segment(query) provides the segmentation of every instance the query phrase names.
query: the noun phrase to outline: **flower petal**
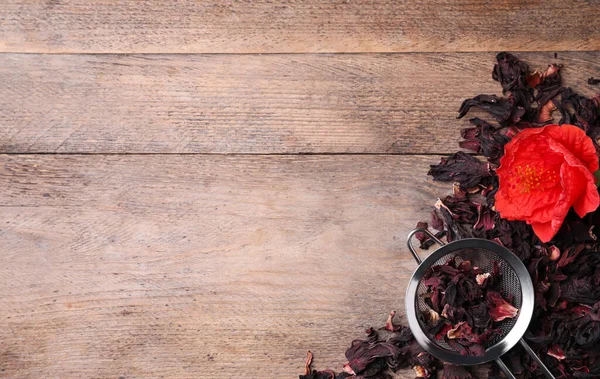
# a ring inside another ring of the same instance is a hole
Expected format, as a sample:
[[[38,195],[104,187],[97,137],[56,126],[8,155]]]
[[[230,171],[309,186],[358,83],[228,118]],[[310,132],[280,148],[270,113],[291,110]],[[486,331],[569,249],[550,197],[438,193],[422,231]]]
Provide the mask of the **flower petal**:
[[[599,165],[597,153],[592,141],[583,130],[576,126],[568,124],[560,125],[549,125],[544,128],[544,133],[546,134],[554,140],[560,142],[569,152],[577,157],[587,168],[592,173],[599,169]]]
[[[587,190],[584,195],[579,198],[573,205],[575,211],[580,217],[584,217],[587,213],[595,211],[598,207],[600,203],[600,198],[598,190],[593,181],[588,181],[587,186]]]
[[[541,222],[531,222],[531,225],[535,233],[541,241],[545,243],[550,241],[555,234],[559,230],[553,230],[551,222],[539,223]]]
[[[499,189],[496,194],[495,205],[501,217],[510,220],[524,220],[533,227],[534,231],[542,241],[547,242],[558,232],[572,205],[578,215],[582,217],[586,214],[597,209],[600,203],[600,196],[596,187],[593,172],[598,169],[598,159],[593,142],[582,129],[573,125],[549,125],[542,128],[529,128],[518,133],[505,147],[505,154],[500,161],[501,165],[497,170],[499,181]]]

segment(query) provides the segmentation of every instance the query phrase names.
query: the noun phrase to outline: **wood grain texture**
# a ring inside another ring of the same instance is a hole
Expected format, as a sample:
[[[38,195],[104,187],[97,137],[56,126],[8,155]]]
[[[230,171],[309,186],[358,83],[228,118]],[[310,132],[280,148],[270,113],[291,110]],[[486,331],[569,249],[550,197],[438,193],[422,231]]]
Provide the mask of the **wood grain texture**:
[[[0,152],[115,153],[448,153],[456,150],[460,129],[468,125],[468,121],[454,119],[462,99],[482,93],[498,93],[500,86],[490,78],[495,55],[491,53],[433,54],[283,55],[215,55],[205,56],[165,55],[117,56],[8,54],[0,56]],[[557,60],[549,53],[518,54],[534,67],[544,68],[551,62],[564,63],[565,83],[590,96],[598,88],[586,85],[587,78],[600,74],[600,53],[596,52],[561,53]]]
[[[382,326],[391,308],[403,312],[404,289],[415,265],[405,246],[405,237],[419,219],[427,218],[435,198],[449,191],[448,186],[434,183],[425,175],[429,164],[438,162],[439,157],[399,156],[148,156],[4,155],[0,157],[0,342],[0,377],[15,379],[44,378],[255,378],[296,377],[302,370],[306,349],[314,350],[317,368],[342,368],[345,348],[369,326]],[[399,377],[413,378],[413,371]]]
[[[177,1],[149,0],[6,0],[0,8],[0,51],[9,52],[74,53],[84,52],[105,53],[260,53],[301,52],[398,52],[523,50],[530,51],[594,50],[600,48],[600,30],[597,21],[600,17],[600,9],[595,1],[585,0],[566,1],[558,0],[475,0],[465,1],[443,0],[426,1],[408,0],[298,0],[276,1],[260,0],[222,1],[188,0]]]

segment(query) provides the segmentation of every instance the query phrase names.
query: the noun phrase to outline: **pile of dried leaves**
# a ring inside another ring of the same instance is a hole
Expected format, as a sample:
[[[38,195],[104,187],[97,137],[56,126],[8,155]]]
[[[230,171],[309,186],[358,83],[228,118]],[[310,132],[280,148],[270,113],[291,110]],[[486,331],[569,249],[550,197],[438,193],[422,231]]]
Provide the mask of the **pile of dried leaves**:
[[[589,99],[561,84],[561,65],[552,64],[544,71],[531,71],[527,64],[508,53],[499,53],[491,77],[502,85],[504,96],[480,95],[464,101],[459,110],[458,118],[464,117],[473,106],[487,112],[494,120],[470,119],[471,127],[462,130],[461,148],[485,156],[485,162],[464,152],[458,152],[431,167],[429,174],[437,181],[455,182],[453,194],[437,201],[430,223],[419,223],[417,227],[429,227],[437,231],[436,236],[452,241],[472,237],[494,240],[514,252],[526,264],[535,286],[535,311],[525,338],[557,378],[600,378],[600,245],[597,239],[600,211],[593,212],[580,219],[572,210],[552,241],[544,245],[525,222],[505,220],[499,217],[494,207],[494,196],[498,188],[498,180],[495,171],[504,152],[504,145],[521,130],[553,123],[575,125],[584,130],[600,151],[600,96]],[[336,375],[331,371],[311,371],[312,354],[307,358],[306,373],[300,379],[389,378],[389,371],[412,366],[418,378],[435,377],[435,371],[443,368],[442,379],[472,378],[469,369],[440,362],[424,351],[414,340],[408,327],[393,325],[393,312],[382,330],[367,329],[367,339],[355,340],[346,352],[347,362],[342,373]],[[518,345],[502,358],[515,375],[522,378],[545,378],[534,362]],[[488,378],[500,378],[498,366],[491,364]],[[421,247],[427,249],[434,243],[421,234]]]
[[[442,265],[434,265],[426,270],[422,283],[427,287],[427,291],[421,296],[430,309],[420,316],[427,333],[432,340],[442,341],[454,351],[463,355],[483,356],[486,344],[502,334],[500,322],[517,316],[519,310],[511,304],[512,299],[505,299],[501,292],[500,285],[503,273],[498,262],[494,262],[492,272],[484,272],[481,268],[472,265],[470,261],[457,255]]]

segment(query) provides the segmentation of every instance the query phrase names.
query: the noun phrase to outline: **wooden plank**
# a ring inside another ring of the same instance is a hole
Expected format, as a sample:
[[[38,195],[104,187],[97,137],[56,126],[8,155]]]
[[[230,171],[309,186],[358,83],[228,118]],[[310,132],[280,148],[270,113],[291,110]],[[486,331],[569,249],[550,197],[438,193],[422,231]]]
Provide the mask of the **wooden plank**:
[[[187,0],[174,2],[161,0],[128,1],[112,0],[7,0],[0,9],[0,51],[10,52],[63,53],[182,53],[381,52],[479,51],[502,50],[539,51],[591,50],[600,49],[600,30],[597,21],[600,17],[600,9],[594,1],[529,0],[523,1],[472,0],[468,1],[438,0],[424,2],[415,0],[357,0],[217,1]]]
[[[200,56],[170,55],[120,56],[58,55],[0,55],[0,152],[115,153],[448,153],[456,150],[460,129],[468,125],[468,121],[454,119],[462,99],[482,93],[498,93],[500,86],[490,78],[494,60],[494,53],[434,54],[285,55],[218,55]],[[587,79],[600,73],[600,52],[560,53],[558,60],[549,53],[519,54],[535,67],[544,68],[551,62],[565,63],[565,82],[590,95],[597,89],[586,84]]]
[[[436,156],[159,156],[4,155],[0,157],[0,342],[0,377],[13,379],[42,378],[250,378],[294,377],[301,372],[306,349],[314,350],[317,368],[341,368],[350,340],[362,337],[365,327],[382,325],[391,308],[403,312],[404,289],[415,265],[405,246],[405,237],[419,219],[427,218],[435,198],[447,192],[450,186],[434,183],[425,175],[429,164],[439,161]],[[414,378],[411,370],[399,377]]]

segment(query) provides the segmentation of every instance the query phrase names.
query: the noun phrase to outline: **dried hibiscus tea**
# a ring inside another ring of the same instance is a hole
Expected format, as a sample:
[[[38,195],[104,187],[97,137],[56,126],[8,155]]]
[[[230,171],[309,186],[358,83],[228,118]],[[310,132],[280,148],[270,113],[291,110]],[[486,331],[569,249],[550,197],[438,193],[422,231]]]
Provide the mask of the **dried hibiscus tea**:
[[[509,249],[523,261],[529,272],[535,289],[534,314],[524,338],[557,378],[600,378],[600,211],[596,209],[586,214],[580,208],[565,206],[562,224],[549,225],[554,236],[546,235],[547,244],[535,233],[528,219],[512,220],[502,217],[502,180],[497,171],[510,155],[511,142],[533,133],[527,130],[549,128],[548,124],[573,125],[588,145],[586,157],[597,163],[600,152],[600,95],[589,98],[562,84],[562,65],[550,62],[545,68],[536,69],[509,53],[498,53],[491,74],[502,90],[502,95],[474,94],[460,105],[458,118],[462,118],[474,107],[488,113],[488,118],[472,118],[461,132],[460,148],[483,156],[477,157],[461,151],[444,158],[428,172],[434,180],[453,183],[451,195],[440,197],[431,213],[431,223],[420,223],[418,227],[435,229],[436,237],[450,242],[466,238],[480,238],[493,241]],[[419,315],[422,327],[431,337],[463,355],[483,355],[488,344],[496,340],[501,326],[520,315],[511,298],[504,295],[498,286],[503,281],[501,268],[497,263],[489,270],[483,270],[462,259],[453,259],[445,264],[432,267],[422,279],[427,291],[421,298],[429,308]],[[366,339],[353,341],[346,353],[348,362],[340,373],[311,370],[312,355],[307,360],[304,379],[375,379],[390,378],[389,370],[412,369],[417,378],[434,378],[436,369],[443,368],[442,379],[460,379],[473,377],[466,368],[437,361],[417,344],[408,328],[394,323],[394,311],[381,329],[368,329]],[[517,378],[542,379],[546,376],[518,344],[503,356],[503,360]],[[565,153],[566,159],[578,166],[581,149],[574,148]],[[589,180],[586,196],[599,198],[595,180]],[[487,378],[501,379],[499,367],[491,363]],[[435,244],[424,234],[417,234],[423,250]],[[570,190],[584,188],[566,177],[564,185]],[[590,77],[589,84],[596,85],[600,80]],[[519,193],[514,199],[523,200]],[[556,208],[552,203],[547,210]]]
[[[460,183],[460,188],[464,190],[477,186],[481,182],[483,178],[491,175],[489,165],[472,156],[462,152],[458,152],[448,158],[443,158],[439,165],[432,165],[428,174],[433,176],[434,180],[441,181],[454,181]]]
[[[484,272],[480,268],[472,266],[471,262],[456,256],[444,264],[431,266],[424,275],[423,283],[428,290],[421,297],[432,308],[421,315],[421,320],[427,327],[427,331],[431,337],[437,340],[442,340],[454,350],[463,355],[483,355],[487,343],[495,339],[499,334],[499,323],[506,319],[515,317],[519,314],[517,309],[497,291],[497,286],[501,277],[500,266],[494,261],[492,272]]]
[[[313,354],[308,350],[307,357],[305,363],[305,371],[304,375],[300,375],[298,379],[341,379],[350,376],[346,374],[340,375],[336,375],[333,371],[329,370],[322,371],[312,370],[311,367],[313,358]]]

